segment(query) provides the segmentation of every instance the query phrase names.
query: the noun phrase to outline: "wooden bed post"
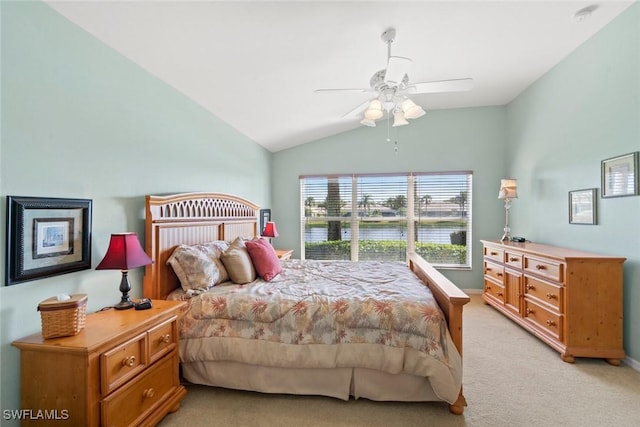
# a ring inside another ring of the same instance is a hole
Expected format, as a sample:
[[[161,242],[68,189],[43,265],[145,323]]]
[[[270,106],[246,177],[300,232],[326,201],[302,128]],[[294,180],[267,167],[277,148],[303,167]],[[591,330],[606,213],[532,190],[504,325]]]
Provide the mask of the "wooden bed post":
[[[415,253],[411,253],[409,257],[409,266],[414,273],[428,286],[434,295],[446,318],[451,337],[461,356],[462,356],[463,333],[462,329],[463,313],[463,306],[469,302],[470,298],[436,269]],[[461,388],[457,401],[450,405],[450,412],[459,415],[463,413],[466,402]]]

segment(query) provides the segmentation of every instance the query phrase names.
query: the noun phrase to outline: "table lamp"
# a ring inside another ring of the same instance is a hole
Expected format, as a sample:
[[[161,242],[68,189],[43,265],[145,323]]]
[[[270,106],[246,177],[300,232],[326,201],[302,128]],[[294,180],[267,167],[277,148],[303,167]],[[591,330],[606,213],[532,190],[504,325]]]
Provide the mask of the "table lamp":
[[[511,199],[518,197],[517,192],[517,179],[502,179],[501,181],[498,199],[505,199],[505,222],[504,233],[500,241],[506,241],[510,240],[509,213]]]
[[[120,302],[113,307],[119,310],[132,308],[134,305],[129,296],[129,291],[132,289],[128,279],[128,270],[148,265],[153,262],[143,250],[135,232],[128,232],[126,233],[118,233],[112,234],[108,249],[104,257],[95,270],[110,269],[121,270],[122,276],[119,289],[122,294]]]

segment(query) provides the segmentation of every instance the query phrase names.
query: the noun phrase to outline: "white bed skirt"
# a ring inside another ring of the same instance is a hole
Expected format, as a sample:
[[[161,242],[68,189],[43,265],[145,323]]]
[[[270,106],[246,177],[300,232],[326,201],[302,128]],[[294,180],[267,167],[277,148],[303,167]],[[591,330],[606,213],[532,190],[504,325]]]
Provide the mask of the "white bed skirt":
[[[409,402],[440,401],[426,378],[407,374],[394,374],[363,368],[306,369],[270,367],[223,361],[196,361],[181,364],[183,377],[191,383],[241,390],[283,394],[314,395],[328,396],[348,401],[350,396],[378,401],[405,401]]]

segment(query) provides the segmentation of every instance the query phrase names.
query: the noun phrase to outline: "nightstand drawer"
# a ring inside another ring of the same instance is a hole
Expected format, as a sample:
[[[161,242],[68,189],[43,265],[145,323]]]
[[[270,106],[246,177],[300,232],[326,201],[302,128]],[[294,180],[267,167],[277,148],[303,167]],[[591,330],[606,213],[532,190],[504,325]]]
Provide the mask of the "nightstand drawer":
[[[146,354],[146,333],[143,333],[116,347],[100,355],[101,389],[103,395],[107,395],[128,380],[136,375],[141,371],[145,369],[147,361]]]
[[[154,406],[162,402],[163,398],[177,386],[176,381],[177,375],[175,355],[171,355],[153,365],[143,374],[103,400],[102,405],[102,426],[121,426],[138,425]]]
[[[176,346],[177,338],[174,329],[174,324],[176,317],[174,317],[150,330],[149,333],[149,343],[150,363],[151,363],[160,358],[165,354],[170,351]]]

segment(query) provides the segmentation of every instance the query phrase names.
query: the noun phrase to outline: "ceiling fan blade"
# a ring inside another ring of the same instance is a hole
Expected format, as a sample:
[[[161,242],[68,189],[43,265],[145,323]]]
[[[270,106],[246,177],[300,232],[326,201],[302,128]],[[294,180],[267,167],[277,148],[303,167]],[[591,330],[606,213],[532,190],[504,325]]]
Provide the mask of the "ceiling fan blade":
[[[353,116],[360,113],[365,110],[371,101],[372,100],[367,100],[356,107],[342,116],[342,118]]]
[[[386,68],[384,80],[388,85],[393,86],[398,86],[402,81],[407,73],[412,62],[412,60],[408,58],[395,56],[390,56],[388,60],[387,68]]]
[[[408,86],[406,90],[408,94],[436,93],[447,92],[457,92],[468,91],[472,89],[474,83],[472,78],[465,78],[463,79],[458,79],[438,81],[415,83]]]

